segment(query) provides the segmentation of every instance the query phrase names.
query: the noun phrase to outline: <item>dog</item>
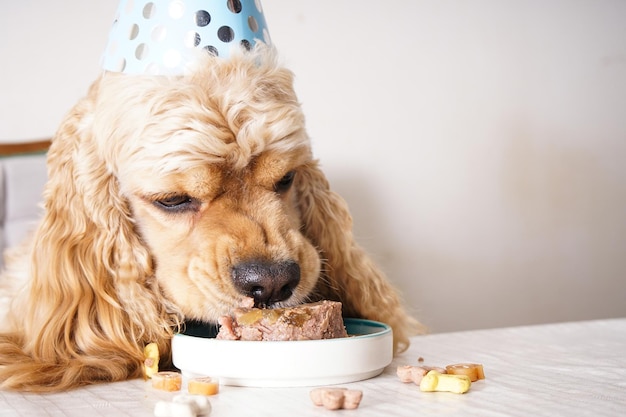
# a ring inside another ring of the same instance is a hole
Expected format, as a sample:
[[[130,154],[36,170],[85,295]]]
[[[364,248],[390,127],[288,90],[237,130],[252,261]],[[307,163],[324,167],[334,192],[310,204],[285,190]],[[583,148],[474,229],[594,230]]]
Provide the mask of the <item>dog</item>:
[[[408,314],[396,290],[353,238],[350,212],[344,200],[332,191],[311,150],[303,114],[293,88],[293,74],[279,63],[273,47],[259,46],[223,60],[207,54],[190,74],[176,77],[104,73],[67,115],[54,137],[47,155],[48,178],[43,197],[43,217],[30,238],[6,257],[8,265],[0,279],[5,292],[15,295],[0,338],[0,382],[3,389],[40,392],[65,390],[99,382],[116,381],[143,376],[143,346],[155,341],[167,362],[171,337],[190,321],[213,323],[250,298],[260,307],[286,307],[323,299],[342,301],[344,315],[386,322],[393,328],[395,351],[406,349],[410,336],[424,331],[419,322]]]

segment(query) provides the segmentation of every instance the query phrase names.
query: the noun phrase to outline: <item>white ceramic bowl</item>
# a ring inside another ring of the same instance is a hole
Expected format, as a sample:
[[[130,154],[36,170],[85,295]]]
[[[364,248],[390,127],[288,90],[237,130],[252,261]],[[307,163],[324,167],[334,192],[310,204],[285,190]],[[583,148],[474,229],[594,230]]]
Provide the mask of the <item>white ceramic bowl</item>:
[[[350,337],[334,339],[305,341],[244,341],[222,340],[178,334],[172,339],[172,357],[174,365],[187,377],[200,376],[218,377],[221,384],[228,385],[256,387],[285,387],[331,385],[352,382],[366,379],[379,375],[393,359],[393,337],[391,327],[379,322],[357,319],[345,319],[346,328]]]

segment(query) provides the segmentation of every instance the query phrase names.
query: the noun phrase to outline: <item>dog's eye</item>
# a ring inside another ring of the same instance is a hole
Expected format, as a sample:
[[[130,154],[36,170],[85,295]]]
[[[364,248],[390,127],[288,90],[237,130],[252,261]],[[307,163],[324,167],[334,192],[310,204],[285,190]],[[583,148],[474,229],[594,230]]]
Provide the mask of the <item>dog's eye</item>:
[[[166,211],[171,212],[175,212],[196,211],[199,206],[199,202],[195,199],[187,195],[175,195],[164,198],[154,201],[154,204],[158,207]]]
[[[286,175],[282,177],[279,181],[275,183],[274,188],[276,192],[281,193],[287,191],[291,186],[293,182],[295,175],[295,171],[289,171]]]

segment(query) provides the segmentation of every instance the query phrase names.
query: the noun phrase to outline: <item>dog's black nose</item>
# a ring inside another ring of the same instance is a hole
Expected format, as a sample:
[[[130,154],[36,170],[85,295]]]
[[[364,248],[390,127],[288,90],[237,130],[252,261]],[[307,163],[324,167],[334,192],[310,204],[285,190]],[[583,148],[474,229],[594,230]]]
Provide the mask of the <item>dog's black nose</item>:
[[[300,268],[298,264],[292,261],[278,262],[272,262],[261,260],[253,260],[240,263],[234,266],[231,271],[231,277],[235,286],[241,293],[254,299],[255,306],[260,307],[265,307],[287,299],[292,295],[293,291],[300,281]]]

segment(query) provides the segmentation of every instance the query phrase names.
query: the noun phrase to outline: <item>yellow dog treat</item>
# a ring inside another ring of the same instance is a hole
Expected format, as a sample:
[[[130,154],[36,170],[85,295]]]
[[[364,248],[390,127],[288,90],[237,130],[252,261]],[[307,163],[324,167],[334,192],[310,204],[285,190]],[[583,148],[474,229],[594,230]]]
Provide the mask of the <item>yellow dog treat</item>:
[[[197,377],[189,380],[187,385],[189,394],[212,395],[216,395],[219,391],[219,381],[210,377]]]
[[[164,371],[156,373],[152,377],[152,384],[153,388],[154,388],[166,391],[180,391],[182,384],[182,374],[175,372]]]
[[[434,370],[428,372],[422,379],[420,383],[420,390],[426,392],[439,391],[443,391],[461,394],[467,392],[471,385],[471,379],[466,375],[458,375],[442,374]]]
[[[154,374],[158,373],[159,355],[159,351],[157,343],[150,343],[144,347],[144,373],[146,378],[150,379]]]
[[[483,367],[481,364],[471,363],[462,363],[460,364],[455,364],[446,366],[446,370],[448,374],[461,375],[466,375],[470,378],[471,382],[474,382],[481,379],[485,379]]]

